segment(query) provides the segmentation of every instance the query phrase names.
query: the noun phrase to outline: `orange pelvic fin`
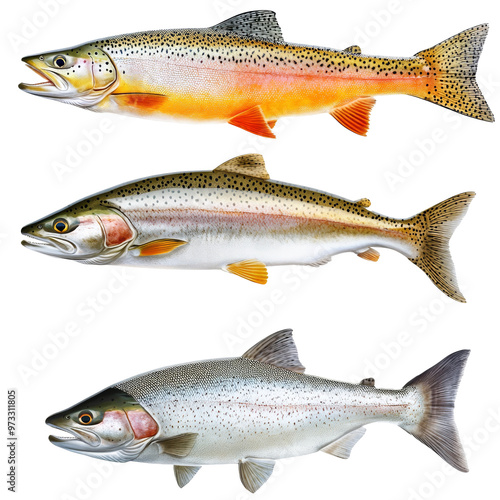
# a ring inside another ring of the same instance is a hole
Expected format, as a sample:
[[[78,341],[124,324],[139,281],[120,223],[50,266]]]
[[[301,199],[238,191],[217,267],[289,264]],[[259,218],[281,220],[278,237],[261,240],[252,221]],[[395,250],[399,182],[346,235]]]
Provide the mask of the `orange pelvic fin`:
[[[260,136],[271,138],[275,138],[276,137],[272,131],[270,126],[265,118],[260,105],[257,105],[234,116],[228,121],[228,123]]]
[[[277,122],[277,120],[269,120],[267,123],[270,128],[273,129]]]
[[[129,94],[113,94],[113,100],[117,103],[126,107],[131,107],[146,110],[154,110],[159,109],[168,102],[168,97],[163,95],[151,94],[131,93]]]
[[[380,254],[378,251],[372,248],[368,248],[367,250],[357,254],[358,256],[359,257],[369,261],[376,262],[379,260]]]
[[[253,282],[260,284],[267,284],[268,274],[266,266],[262,262],[253,259],[249,260],[242,261],[227,265],[225,268],[228,272],[236,275]]]
[[[168,253],[172,251],[178,247],[186,244],[187,242],[182,240],[172,239],[159,239],[161,240],[156,240],[131,248],[139,250],[139,256],[152,256],[164,254]]]
[[[335,108],[330,114],[342,125],[353,132],[362,136],[366,136],[369,126],[370,113],[376,101],[371,97],[361,97]]]

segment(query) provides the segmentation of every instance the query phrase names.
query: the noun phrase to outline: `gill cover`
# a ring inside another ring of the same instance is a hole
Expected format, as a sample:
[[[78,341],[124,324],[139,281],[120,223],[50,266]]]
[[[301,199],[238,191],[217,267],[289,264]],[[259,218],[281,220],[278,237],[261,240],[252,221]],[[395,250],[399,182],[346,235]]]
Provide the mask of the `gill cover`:
[[[106,52],[101,49],[93,47],[89,47],[89,54],[93,61],[92,70],[94,82],[94,90],[98,91],[106,89],[112,85],[117,80],[117,73],[113,62]]]

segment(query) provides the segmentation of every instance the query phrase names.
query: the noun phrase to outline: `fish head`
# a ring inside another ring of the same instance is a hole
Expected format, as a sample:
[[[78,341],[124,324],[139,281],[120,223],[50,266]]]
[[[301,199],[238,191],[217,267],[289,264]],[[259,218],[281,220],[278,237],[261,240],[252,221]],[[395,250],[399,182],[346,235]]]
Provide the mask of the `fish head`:
[[[19,88],[24,91],[39,96],[53,99],[83,107],[90,107],[98,103],[111,92],[118,84],[117,71],[112,59],[105,51],[90,43],[74,48],[24,57],[22,61],[44,80],[39,83],[32,84],[20,83]]]
[[[116,209],[97,204],[93,204],[85,200],[28,225],[20,230],[28,239],[22,241],[22,245],[32,250],[48,255],[89,264],[105,264],[110,263],[125,253],[137,236],[137,232],[126,216]]]
[[[105,460],[123,462],[134,460],[148,446],[158,433],[159,427],[155,419],[132,397],[122,390],[111,387],[63,411],[54,414],[46,419],[46,424],[70,435],[65,437],[50,435],[48,440],[58,447],[74,452]]]

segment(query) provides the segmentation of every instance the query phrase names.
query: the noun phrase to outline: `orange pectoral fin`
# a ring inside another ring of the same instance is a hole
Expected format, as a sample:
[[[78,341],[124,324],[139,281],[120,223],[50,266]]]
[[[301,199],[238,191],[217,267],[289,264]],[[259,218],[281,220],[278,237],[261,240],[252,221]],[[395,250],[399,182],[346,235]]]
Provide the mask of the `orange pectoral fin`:
[[[330,113],[340,124],[355,133],[364,136],[366,136],[369,126],[370,113],[376,101],[371,97],[361,97],[337,107]]]
[[[131,94],[113,94],[114,101],[121,106],[134,108],[151,111],[161,109],[168,101],[168,96],[153,94],[129,93]]]
[[[378,251],[372,248],[368,248],[368,249],[362,252],[357,254],[360,258],[371,261],[376,262],[379,260],[380,254]]]
[[[133,249],[139,250],[139,256],[152,256],[164,254],[168,253],[172,251],[178,247],[186,244],[187,242],[182,240],[170,239],[160,239],[137,246]]]
[[[271,123],[274,121],[267,122],[263,113],[261,107],[257,105],[232,117],[228,122],[228,123],[260,136],[271,138],[275,138],[275,136],[271,129],[275,125]]]
[[[261,262],[257,260],[252,259],[238,262],[227,265],[225,268],[228,272],[236,275],[253,282],[260,284],[267,284],[268,274],[266,266]]]

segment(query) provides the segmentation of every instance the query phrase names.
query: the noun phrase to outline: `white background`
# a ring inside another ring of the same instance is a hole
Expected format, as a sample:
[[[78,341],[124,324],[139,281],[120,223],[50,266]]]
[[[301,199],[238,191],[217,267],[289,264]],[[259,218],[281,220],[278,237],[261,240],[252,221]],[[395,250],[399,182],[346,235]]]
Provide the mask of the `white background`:
[[[329,114],[281,120],[276,127],[277,140],[263,139],[226,124],[159,122],[97,114],[28,95],[17,89],[19,81],[34,82],[39,78],[22,65],[21,56],[71,46],[104,36],[160,28],[205,27],[249,9],[275,9],[286,40],[339,48],[359,43],[364,53],[408,57],[478,23],[489,22],[491,29],[479,66],[480,84],[493,111],[500,115],[500,73],[497,54],[500,43],[500,14],[496,1],[444,1],[362,0],[355,2],[309,1],[305,2],[224,0],[171,2],[159,1],[56,2],[50,15],[43,14],[42,1],[7,2],[2,14],[2,187],[0,229],[2,309],[2,369],[6,386],[18,389],[18,499],[110,498],[245,499],[251,496],[241,485],[235,465],[204,467],[188,487],[179,491],[170,468],[133,463],[111,465],[56,448],[49,443],[45,418],[120,380],[154,368],[187,361],[239,355],[265,335],[293,326],[301,360],[311,374],[353,382],[374,375],[378,387],[397,388],[454,350],[470,348],[472,352],[457,399],[456,420],[469,454],[470,473],[451,472],[438,456],[396,426],[374,424],[346,461],[320,453],[279,463],[271,480],[255,495],[261,498],[320,496],[381,499],[470,498],[498,491],[498,448],[500,433],[500,401],[498,389],[498,125],[461,117],[429,103],[406,96],[378,97],[367,139],[346,131]],[[264,288],[219,271],[177,271],[85,266],[22,249],[20,227],[83,197],[135,178],[181,170],[212,169],[229,158],[247,152],[263,153],[271,178],[332,192],[349,199],[371,198],[373,211],[396,217],[407,217],[464,190],[475,190],[478,195],[452,240],[451,249],[467,304],[453,303],[435,288],[422,271],[395,252],[383,249],[378,263],[367,262],[351,254],[339,255],[323,268],[270,268],[270,280]],[[68,163],[69,151],[84,151],[72,164]]]

